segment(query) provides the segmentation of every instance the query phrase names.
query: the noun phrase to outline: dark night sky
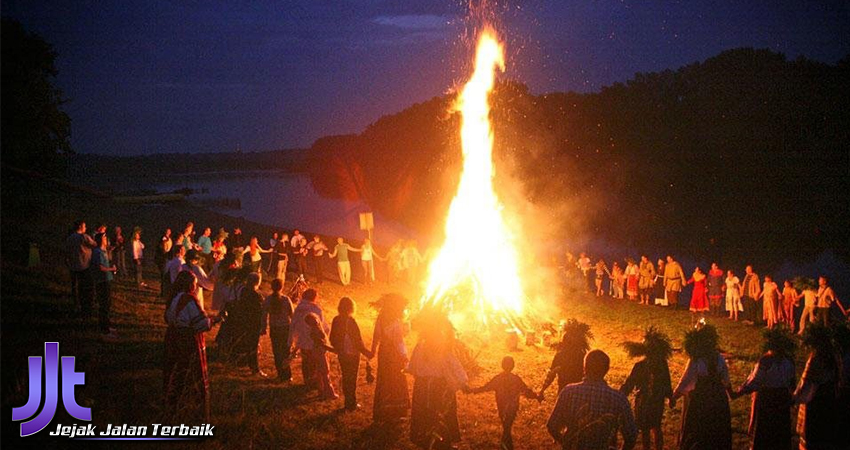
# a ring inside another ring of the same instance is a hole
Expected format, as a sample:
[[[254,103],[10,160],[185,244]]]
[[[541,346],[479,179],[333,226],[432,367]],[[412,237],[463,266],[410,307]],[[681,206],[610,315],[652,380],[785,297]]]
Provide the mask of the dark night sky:
[[[59,84],[71,102],[65,106],[73,121],[73,146],[80,152],[123,154],[192,151],[264,150],[308,146],[321,135],[358,132],[381,116],[441,94],[463,79],[468,67],[468,48],[464,43],[468,5],[462,1],[256,1],[73,1],[2,1],[2,12],[53,43],[58,52]],[[850,1],[647,1],[518,1],[495,6],[508,42],[508,77],[527,83],[534,93],[571,90],[587,92],[631,77],[636,72],[656,71],[706,59],[726,49],[744,46],[767,47],[793,58],[800,55],[832,64],[850,53]]]

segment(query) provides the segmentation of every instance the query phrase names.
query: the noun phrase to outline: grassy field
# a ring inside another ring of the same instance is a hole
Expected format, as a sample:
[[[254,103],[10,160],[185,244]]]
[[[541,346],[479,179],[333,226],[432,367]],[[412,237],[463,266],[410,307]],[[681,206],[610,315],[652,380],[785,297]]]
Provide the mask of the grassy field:
[[[148,275],[151,291],[140,291],[127,281],[116,282],[113,294],[113,318],[121,338],[117,343],[102,343],[97,337],[95,322],[80,323],[68,295],[68,276],[60,264],[59,247],[71,220],[78,217],[113,224],[144,226],[150,240],[164,225],[176,226],[192,218],[198,224],[231,226],[237,220],[183,205],[163,207],[119,205],[106,200],[93,201],[82,194],[44,187],[26,190],[24,181],[11,187],[21,194],[10,198],[4,179],[2,267],[2,309],[3,443],[17,446],[27,444],[44,448],[64,447],[71,443],[39,436],[22,440],[10,416],[11,407],[23,405],[26,400],[26,355],[42,355],[44,341],[59,341],[61,355],[76,355],[78,369],[86,372],[86,384],[76,394],[91,404],[95,426],[108,423],[138,425],[158,423],[162,383],[160,365],[163,333],[163,302],[156,296],[153,267]],[[366,383],[362,364],[358,389],[363,411],[341,414],[342,401],[321,401],[302,391],[298,362],[294,366],[295,379],[292,385],[259,378],[214,361],[209,365],[212,385],[212,422],[215,426],[215,438],[203,442],[204,448],[412,448],[405,429],[371,428],[371,409],[374,386]],[[612,300],[602,300],[558,286],[551,300],[559,312],[553,320],[576,318],[590,324],[595,335],[594,347],[606,350],[613,360],[607,382],[617,388],[623,383],[633,363],[620,345],[624,340],[639,340],[645,327],[655,325],[670,335],[678,348],[692,321],[690,314]],[[459,394],[459,413],[463,448],[497,448],[500,429],[492,393],[470,396]],[[328,281],[320,286],[320,302],[329,321],[336,313],[336,301],[346,294],[358,303],[357,317],[368,345],[376,312],[367,305],[384,292],[397,291],[415,299],[415,288],[382,284],[367,286],[358,283],[346,288]],[[760,331],[753,327],[717,318],[723,351],[727,353],[733,385],[742,384],[759,354]],[[524,399],[513,433],[517,448],[557,448],[545,431],[545,423],[554,404],[555,388],[550,388],[543,403]],[[471,384],[477,387],[497,373],[500,359],[508,353],[503,338],[484,339],[461,335],[477,355],[480,372],[472,377]],[[553,354],[551,349],[521,346],[513,355],[517,362],[516,371],[534,390],[540,388]],[[747,448],[748,398],[732,402],[735,448]],[[682,404],[665,414],[666,448],[675,448]],[[43,265],[27,269],[22,256],[27,241],[40,244]],[[266,372],[275,373],[268,336],[261,337],[260,365]],[[669,363],[675,384],[681,375],[687,358],[678,350]],[[339,368],[333,357],[332,378],[338,386]],[[58,415],[52,423],[74,423],[72,418]],[[264,233],[262,225],[247,226],[249,232]],[[407,337],[408,348],[415,346],[415,334]],[[208,347],[212,341],[217,329],[208,334]],[[171,447],[197,444],[169,443]]]

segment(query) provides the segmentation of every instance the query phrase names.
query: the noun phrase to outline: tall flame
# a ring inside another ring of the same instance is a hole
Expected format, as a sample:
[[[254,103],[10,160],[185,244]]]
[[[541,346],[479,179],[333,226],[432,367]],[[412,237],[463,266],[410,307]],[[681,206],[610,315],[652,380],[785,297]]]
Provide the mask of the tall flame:
[[[513,324],[523,311],[524,294],[518,270],[518,253],[514,245],[513,235],[506,225],[501,204],[494,191],[493,183],[494,171],[492,156],[493,132],[490,121],[489,93],[493,90],[496,69],[504,72],[504,58],[503,47],[492,28],[487,27],[481,32],[477,45],[474,72],[457,99],[456,109],[462,114],[461,134],[463,166],[457,193],[450,206],[445,228],[445,242],[429,266],[428,275],[422,306],[437,305],[451,310],[455,316],[462,315],[479,323],[496,323]]]

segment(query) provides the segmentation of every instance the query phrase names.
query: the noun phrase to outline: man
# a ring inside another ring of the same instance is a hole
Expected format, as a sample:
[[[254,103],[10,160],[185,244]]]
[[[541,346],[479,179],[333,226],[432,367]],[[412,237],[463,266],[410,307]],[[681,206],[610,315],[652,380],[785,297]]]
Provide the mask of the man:
[[[171,300],[169,297],[171,294],[171,285],[175,282],[178,275],[185,263],[184,257],[186,253],[186,249],[182,245],[174,248],[173,258],[168,261],[165,265],[161,279],[162,286],[161,293],[162,297]]]
[[[293,248],[299,248],[302,246],[302,242],[305,246],[307,243],[307,238],[302,235],[298,229],[293,230],[293,235],[291,239],[290,244]]]
[[[584,358],[584,378],[583,382],[568,385],[560,392],[555,406],[547,423],[547,428],[550,434],[564,449],[609,450],[611,442],[615,441],[618,429],[624,440],[623,450],[630,450],[634,448],[637,436],[637,427],[627,397],[618,391],[609,387],[604,379],[609,369],[610,358],[601,350],[591,350]]]
[[[592,292],[594,288],[593,283],[591,279],[590,273],[591,265],[591,259],[583,252],[581,252],[577,264],[577,266],[580,270],[584,279],[587,292]]]
[[[187,251],[198,248],[193,242],[194,228],[194,223],[190,221],[185,225],[183,234],[184,238],[183,245]]]
[[[678,309],[678,296],[687,280],[680,264],[670,255],[668,255],[664,273],[664,285],[667,296],[668,302],[674,309]]]
[[[237,263],[241,265],[242,258],[245,245],[243,236],[242,231],[240,227],[235,227],[233,233],[228,239],[227,246],[236,257],[237,259]]]
[[[309,361],[311,361],[311,354],[314,349],[314,342],[310,335],[310,331],[305,319],[308,314],[313,313],[318,317],[319,324],[327,335],[330,330],[324,318],[322,309],[316,302],[319,293],[314,289],[311,288],[304,291],[298,304],[293,312],[288,343],[288,348],[291,350],[289,354],[294,355],[293,347],[299,351],[301,355],[302,365],[301,363],[303,378],[308,388],[312,389],[317,387],[313,377],[314,370]]]
[[[833,289],[828,285],[828,281],[825,276],[821,276],[818,281],[819,285],[817,297],[816,321],[822,322],[825,326],[829,326],[830,307],[836,300]],[[844,313],[843,308],[842,309],[842,313]],[[837,304],[841,307],[840,303]]]
[[[311,252],[314,264],[316,279],[319,284],[323,282],[323,273],[324,263],[323,259],[325,252],[329,250],[327,246],[321,241],[320,235],[315,235],[312,242],[306,245]]]
[[[741,300],[747,320],[749,320],[755,324],[759,324],[762,322],[758,300],[761,292],[761,286],[759,276],[753,270],[752,266],[748,265],[745,270],[746,274],[741,284],[742,287]]]
[[[91,264],[92,250],[98,246],[90,235],[86,234],[86,222],[77,220],[74,224],[74,231],[66,240],[66,262],[71,274],[71,291],[76,305],[84,318],[90,317],[94,294],[94,285],[89,270]]]
[[[655,268],[647,256],[643,255],[640,262],[639,269],[639,281],[638,288],[639,286],[640,303],[642,304],[649,305],[649,301],[652,290],[652,286],[656,273]]]
[[[200,251],[201,261],[201,265],[210,271],[213,263],[212,251],[211,228],[208,227],[204,229],[202,236],[198,238],[197,245]]]
[[[337,258],[338,266],[338,271],[341,283],[344,286],[349,286],[351,279],[351,270],[348,252],[350,251],[355,252],[360,252],[360,250],[352,247],[349,244],[345,243],[343,238],[339,237],[337,240],[337,244],[329,256],[331,258]]]
[[[286,277],[286,273],[290,255],[290,245],[289,236],[284,233],[278,241],[276,246],[273,248],[276,255],[276,274],[275,278],[285,282]]]

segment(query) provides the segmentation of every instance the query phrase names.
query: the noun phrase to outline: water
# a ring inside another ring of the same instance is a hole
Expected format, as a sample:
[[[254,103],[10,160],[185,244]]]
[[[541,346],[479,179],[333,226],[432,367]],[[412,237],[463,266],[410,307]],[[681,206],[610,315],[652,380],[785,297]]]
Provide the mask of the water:
[[[232,172],[225,175],[212,173],[183,175],[145,184],[161,193],[187,188],[200,193],[191,195],[188,199],[202,202],[225,198],[237,198],[241,203],[241,209],[232,209],[210,203],[209,209],[248,220],[279,227],[283,230],[298,228],[305,231],[354,238],[366,237],[366,232],[359,229],[359,213],[371,211],[365,203],[321,197],[314,189],[309,175],[253,172],[235,176]],[[389,246],[398,239],[414,237],[413,232],[397,223],[375,214],[373,236],[375,242]]]

